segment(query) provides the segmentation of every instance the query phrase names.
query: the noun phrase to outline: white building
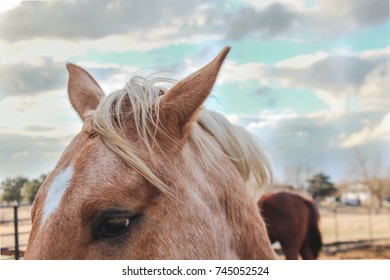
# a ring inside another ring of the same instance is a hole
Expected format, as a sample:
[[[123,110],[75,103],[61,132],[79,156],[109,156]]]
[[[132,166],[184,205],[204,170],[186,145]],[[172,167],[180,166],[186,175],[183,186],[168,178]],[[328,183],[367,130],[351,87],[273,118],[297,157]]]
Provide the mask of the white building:
[[[366,205],[370,204],[371,198],[371,194],[368,187],[364,184],[359,182],[354,182],[356,183],[351,183],[344,186],[340,192],[340,198],[341,202],[342,202],[353,205]]]

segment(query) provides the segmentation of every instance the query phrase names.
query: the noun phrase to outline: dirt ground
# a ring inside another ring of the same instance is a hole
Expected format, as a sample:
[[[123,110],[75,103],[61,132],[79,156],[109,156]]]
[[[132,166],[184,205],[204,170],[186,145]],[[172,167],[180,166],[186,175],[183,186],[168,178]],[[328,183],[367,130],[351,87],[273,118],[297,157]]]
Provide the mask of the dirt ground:
[[[355,260],[360,259],[390,259],[390,246],[383,246],[381,247],[374,247],[362,249],[352,250],[344,252],[340,252],[336,253],[333,255],[329,255],[325,253],[321,253],[319,259],[322,260],[336,260],[351,259]]]

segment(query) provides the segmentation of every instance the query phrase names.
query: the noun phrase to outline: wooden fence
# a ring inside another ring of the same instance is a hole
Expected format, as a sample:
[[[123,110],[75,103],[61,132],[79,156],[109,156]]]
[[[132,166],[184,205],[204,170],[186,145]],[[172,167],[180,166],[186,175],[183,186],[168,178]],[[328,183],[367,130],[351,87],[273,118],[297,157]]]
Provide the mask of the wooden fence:
[[[30,212],[31,204],[17,204],[15,205],[0,205],[0,240],[1,256],[8,256],[13,255],[15,260],[17,260],[23,257],[24,251],[23,249],[27,246],[27,238],[29,234],[31,226],[30,216]]]
[[[390,209],[383,209],[380,215],[375,214],[362,207],[346,207],[328,208],[324,207],[320,209],[321,215],[321,231],[324,238],[324,245],[322,251],[329,254],[356,249],[363,249],[372,246],[388,246],[390,243]],[[0,205],[0,238],[1,258],[10,258],[19,259],[23,257],[31,227],[30,214],[31,205],[27,204],[18,204],[16,205]],[[348,235],[346,229],[350,228],[354,235]]]

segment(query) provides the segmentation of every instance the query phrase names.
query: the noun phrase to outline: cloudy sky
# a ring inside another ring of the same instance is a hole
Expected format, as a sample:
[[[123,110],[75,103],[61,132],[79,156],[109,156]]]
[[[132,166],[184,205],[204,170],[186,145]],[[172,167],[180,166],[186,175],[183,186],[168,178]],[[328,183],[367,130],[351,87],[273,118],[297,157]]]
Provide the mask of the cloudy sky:
[[[323,171],[337,182],[351,176],[351,163],[356,150],[370,157],[381,156],[390,170],[390,80],[389,13],[388,0],[284,0],[276,1],[236,0],[220,1],[204,0],[86,1],[0,1],[0,181],[9,176],[23,175],[33,178],[52,169],[69,141],[81,129],[81,123],[67,99],[66,86],[67,81],[66,62],[78,63],[94,75],[107,94],[122,87],[126,80],[135,72],[147,75],[157,72],[169,77],[181,78],[208,62],[225,45],[233,46],[207,105],[225,114],[231,121],[246,127],[259,138],[272,162],[277,180],[282,182],[288,169],[295,166],[309,166],[314,171]]]

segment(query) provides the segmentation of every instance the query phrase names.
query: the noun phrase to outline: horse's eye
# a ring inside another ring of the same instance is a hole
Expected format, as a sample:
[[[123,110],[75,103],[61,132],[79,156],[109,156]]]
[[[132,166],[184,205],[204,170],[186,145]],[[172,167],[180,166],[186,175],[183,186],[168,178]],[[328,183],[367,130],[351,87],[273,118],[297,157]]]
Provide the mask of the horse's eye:
[[[109,214],[105,215],[99,220],[95,226],[92,234],[95,239],[101,239],[112,238],[117,237],[124,234],[128,232],[128,231],[134,223],[134,222],[138,220],[139,216],[132,216],[121,213],[115,214]]]

